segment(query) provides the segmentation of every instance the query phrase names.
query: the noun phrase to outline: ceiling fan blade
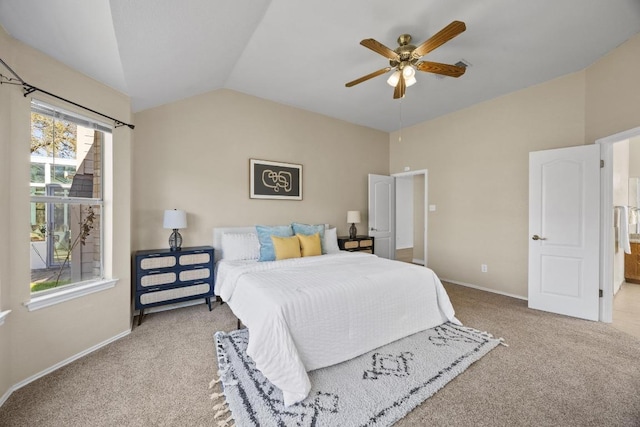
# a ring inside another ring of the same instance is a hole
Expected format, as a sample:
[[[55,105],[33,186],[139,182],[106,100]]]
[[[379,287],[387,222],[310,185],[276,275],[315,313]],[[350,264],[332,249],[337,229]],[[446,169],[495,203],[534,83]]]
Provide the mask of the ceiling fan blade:
[[[412,53],[412,57],[416,59],[420,58],[466,30],[466,26],[464,22],[458,21],[454,21],[417,47]]]
[[[374,39],[370,38],[371,39],[365,39],[360,42],[360,44],[387,58],[391,60],[398,60],[399,56],[396,52],[387,47]]]
[[[406,84],[405,79],[403,75],[403,73],[400,73],[398,82],[395,87],[394,91],[394,95],[393,97],[394,99],[398,99],[404,97],[406,88]]]
[[[391,67],[388,67],[381,69],[369,74],[352,81],[345,84],[346,87],[351,87],[370,79],[376,77],[385,73],[391,70]]]
[[[457,78],[465,73],[466,69],[465,67],[447,64],[425,61],[421,61],[416,64],[416,68],[421,71],[433,73]]]

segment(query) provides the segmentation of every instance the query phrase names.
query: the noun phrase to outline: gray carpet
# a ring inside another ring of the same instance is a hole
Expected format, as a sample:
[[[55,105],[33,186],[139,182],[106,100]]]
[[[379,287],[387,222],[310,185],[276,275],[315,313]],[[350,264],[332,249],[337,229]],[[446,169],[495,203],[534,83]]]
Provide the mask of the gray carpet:
[[[246,329],[227,333],[219,332],[215,334],[218,356],[218,362],[224,395],[223,405],[228,406],[237,426],[283,427],[322,426],[363,427],[389,427],[498,345],[500,341],[483,332],[467,327],[446,323],[398,340],[342,363],[310,372],[311,389],[307,398],[296,404],[284,408],[282,392],[271,384],[255,366],[253,361],[246,353],[250,332]],[[221,419],[226,419],[225,409],[220,412]]]
[[[426,426],[640,426],[640,341],[608,325],[529,310],[523,301],[445,283],[459,319],[465,324],[504,338],[510,347],[499,347],[473,365],[397,423],[397,427]],[[147,315],[141,327],[135,327],[130,335],[16,391],[0,409],[0,426],[215,426],[208,384],[217,369],[215,347],[210,335],[214,330],[232,331],[237,323],[226,305],[209,312],[205,304]]]

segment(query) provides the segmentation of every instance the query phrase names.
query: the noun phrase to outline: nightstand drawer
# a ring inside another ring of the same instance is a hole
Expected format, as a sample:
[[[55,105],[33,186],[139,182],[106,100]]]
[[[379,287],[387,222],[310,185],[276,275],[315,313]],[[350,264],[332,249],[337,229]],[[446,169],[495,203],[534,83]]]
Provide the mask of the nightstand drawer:
[[[361,236],[357,236],[354,238],[347,236],[338,236],[338,245],[340,249],[346,251],[355,252],[374,253],[374,237],[363,235]]]
[[[152,255],[147,258],[141,259],[139,268],[142,270],[149,270],[174,267],[176,264],[176,256],[154,256]]]
[[[357,241],[346,241],[344,244],[344,248],[347,249],[355,249],[359,247],[359,242]]]
[[[202,253],[197,253],[179,256],[179,264],[182,266],[186,266],[200,264],[206,264],[210,262],[211,258],[209,253],[204,252]]]
[[[205,295],[209,293],[211,286],[209,283],[201,283],[189,286],[150,292],[139,295],[140,305],[147,306],[151,304],[155,304],[168,301],[174,301],[179,299],[192,297],[201,295]]]
[[[168,272],[164,273],[151,274],[143,275],[140,279],[140,286],[146,288],[146,287],[162,285],[167,285],[175,283],[177,280],[177,276],[175,272]]]

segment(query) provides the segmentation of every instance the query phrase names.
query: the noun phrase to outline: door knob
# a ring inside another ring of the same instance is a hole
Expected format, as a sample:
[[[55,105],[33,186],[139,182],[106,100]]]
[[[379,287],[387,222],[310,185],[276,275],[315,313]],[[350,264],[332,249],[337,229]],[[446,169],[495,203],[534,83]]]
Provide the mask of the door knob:
[[[546,240],[546,238],[540,237],[540,236],[536,234],[537,235],[533,235],[532,239],[537,241],[538,240]]]
[[[377,231],[377,229],[372,227],[370,227],[370,231]]]

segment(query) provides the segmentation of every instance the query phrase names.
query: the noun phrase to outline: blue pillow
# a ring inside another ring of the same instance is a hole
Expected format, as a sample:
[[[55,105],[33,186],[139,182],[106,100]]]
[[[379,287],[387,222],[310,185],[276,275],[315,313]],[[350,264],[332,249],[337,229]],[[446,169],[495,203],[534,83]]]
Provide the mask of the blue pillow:
[[[292,228],[289,225],[285,226],[266,226],[256,225],[256,230],[260,244],[260,256],[258,261],[273,261],[276,259],[275,255],[275,251],[271,237],[273,235],[279,237],[290,237],[294,235]]]
[[[294,234],[309,235],[313,235],[319,232],[322,251],[322,255],[327,253],[324,246],[324,239],[325,225],[323,224],[315,225],[303,224],[295,222],[291,224]]]

